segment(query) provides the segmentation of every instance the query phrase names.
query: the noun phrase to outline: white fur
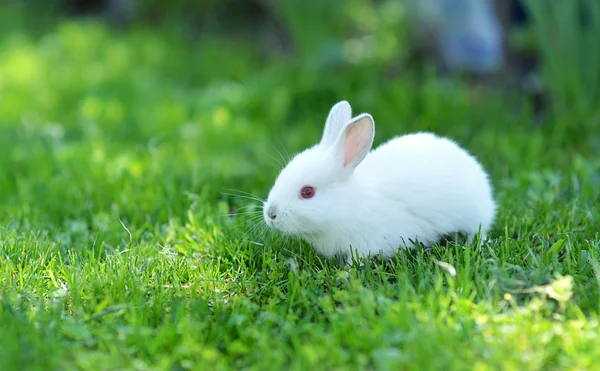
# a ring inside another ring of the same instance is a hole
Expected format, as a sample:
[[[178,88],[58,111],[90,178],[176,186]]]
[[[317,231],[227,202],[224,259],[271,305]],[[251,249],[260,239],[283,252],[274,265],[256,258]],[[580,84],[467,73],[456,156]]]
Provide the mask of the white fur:
[[[457,232],[466,233],[471,241],[479,229],[484,240],[495,218],[496,208],[487,174],[477,160],[454,142],[431,133],[417,133],[397,137],[369,152],[374,137],[374,123],[371,115],[363,114],[351,120],[350,104],[343,101],[334,106],[329,114],[321,143],[296,155],[278,177],[264,205],[264,219],[268,225],[290,235],[302,237],[324,256],[349,255],[350,249],[361,257],[375,256],[382,252],[385,257],[390,257],[401,248],[412,247],[415,240],[427,246],[439,240],[442,236]],[[300,198],[300,189],[308,184],[316,189],[313,199]],[[276,219],[268,217],[269,209]],[[350,161],[344,168],[344,161]]]

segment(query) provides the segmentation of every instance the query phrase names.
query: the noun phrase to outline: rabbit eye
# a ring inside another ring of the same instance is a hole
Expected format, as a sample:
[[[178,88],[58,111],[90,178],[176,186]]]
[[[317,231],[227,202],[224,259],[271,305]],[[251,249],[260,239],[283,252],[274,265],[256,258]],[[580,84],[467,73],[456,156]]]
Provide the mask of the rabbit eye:
[[[315,193],[315,191],[314,187],[310,186],[305,186],[301,188],[300,194],[301,198],[305,199],[309,199],[313,197]]]

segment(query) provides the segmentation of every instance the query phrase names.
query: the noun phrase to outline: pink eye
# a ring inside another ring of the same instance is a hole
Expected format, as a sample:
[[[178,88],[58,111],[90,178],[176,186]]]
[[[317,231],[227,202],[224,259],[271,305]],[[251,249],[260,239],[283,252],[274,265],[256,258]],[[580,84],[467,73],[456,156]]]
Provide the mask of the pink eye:
[[[301,188],[300,194],[301,198],[305,199],[309,199],[313,197],[315,193],[315,191],[314,187],[310,186],[305,186]]]

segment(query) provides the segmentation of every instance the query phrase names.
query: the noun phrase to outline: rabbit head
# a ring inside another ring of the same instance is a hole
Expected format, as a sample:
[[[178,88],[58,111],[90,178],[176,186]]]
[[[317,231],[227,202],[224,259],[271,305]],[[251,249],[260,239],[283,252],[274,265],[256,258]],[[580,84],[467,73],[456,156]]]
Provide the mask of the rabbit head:
[[[374,137],[374,120],[369,114],[362,114],[352,119],[351,107],[348,102],[342,101],[333,106],[327,118],[320,143],[296,155],[282,171],[277,178],[263,206],[263,216],[267,225],[288,234],[308,238],[325,235],[336,225],[340,225],[342,220],[352,214],[352,201],[363,191],[351,181],[354,171],[370,151]]]

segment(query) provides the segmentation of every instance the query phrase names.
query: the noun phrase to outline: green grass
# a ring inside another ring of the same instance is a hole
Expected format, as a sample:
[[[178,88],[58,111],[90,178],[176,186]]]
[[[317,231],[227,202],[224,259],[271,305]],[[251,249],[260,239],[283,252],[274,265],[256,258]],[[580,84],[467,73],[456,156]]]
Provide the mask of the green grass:
[[[207,37],[191,42],[176,31],[137,28],[112,32],[96,24],[65,23],[35,35],[13,31],[0,37],[0,330],[0,364],[2,369],[382,369],[593,369],[600,360],[600,211],[600,138],[594,125],[581,125],[588,131],[572,137],[553,134],[569,132],[559,119],[534,127],[529,108],[516,98],[488,91],[481,96],[459,82],[441,82],[432,77],[418,80],[409,74],[391,79],[360,65],[329,69],[257,54],[248,41]],[[337,100],[348,99],[356,110],[372,112],[377,124],[376,145],[392,136],[417,130],[432,130],[452,137],[476,155],[490,172],[500,208],[489,246],[451,245],[399,253],[392,261],[350,268],[349,275],[299,242],[260,231],[251,213],[232,216],[231,211],[254,204],[248,199],[227,195],[234,189],[264,197],[277,173],[279,153],[295,153],[318,140],[329,107]]]

